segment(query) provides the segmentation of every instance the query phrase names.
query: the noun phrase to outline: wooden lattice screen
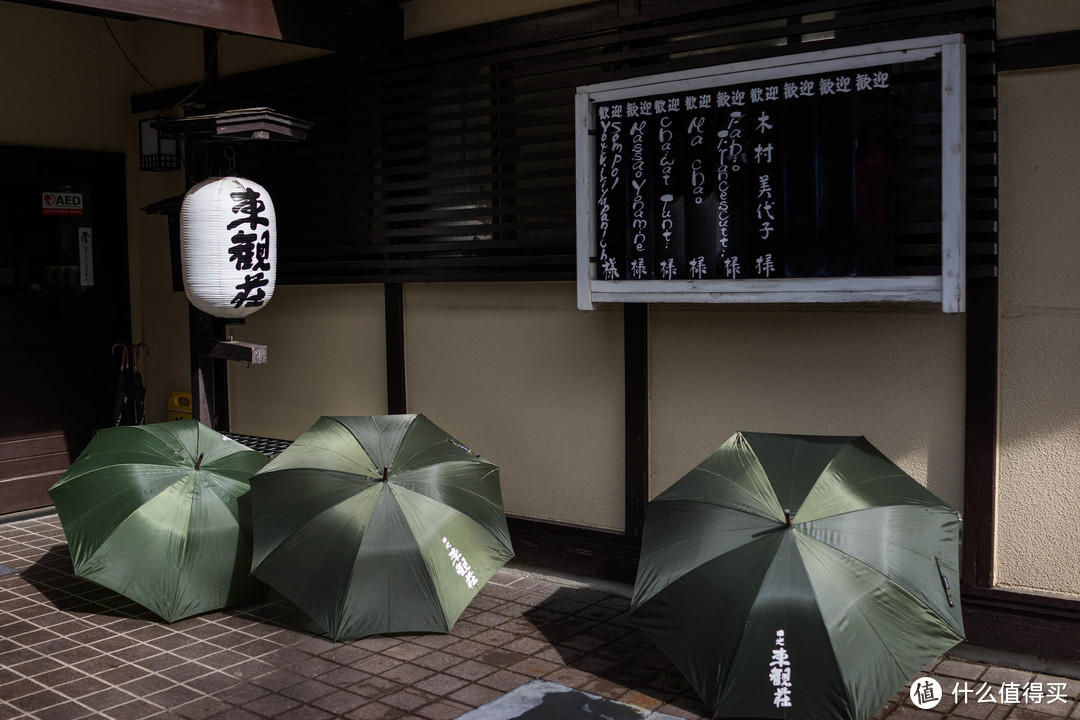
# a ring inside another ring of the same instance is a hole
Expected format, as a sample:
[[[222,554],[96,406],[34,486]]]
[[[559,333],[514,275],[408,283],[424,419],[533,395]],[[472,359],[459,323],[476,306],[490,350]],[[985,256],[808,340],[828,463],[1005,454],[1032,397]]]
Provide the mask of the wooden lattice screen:
[[[620,17],[617,0],[608,0],[535,17],[409,41],[398,58],[372,61],[358,54],[332,56],[220,81],[208,101],[218,109],[265,105],[315,124],[305,142],[245,152],[246,172],[274,193],[280,234],[278,282],[300,284],[316,283],[573,279],[575,267],[574,93],[578,85],[818,49],[959,32],[965,33],[968,76],[968,275],[991,276],[996,268],[996,107],[992,0],[759,2],[640,0],[640,12]],[[935,217],[905,213],[898,241],[898,264],[915,269],[934,265],[941,247]],[[927,160],[917,147],[941,145],[933,134],[917,137],[906,161],[915,170]],[[932,193],[938,180],[930,178],[915,188]]]

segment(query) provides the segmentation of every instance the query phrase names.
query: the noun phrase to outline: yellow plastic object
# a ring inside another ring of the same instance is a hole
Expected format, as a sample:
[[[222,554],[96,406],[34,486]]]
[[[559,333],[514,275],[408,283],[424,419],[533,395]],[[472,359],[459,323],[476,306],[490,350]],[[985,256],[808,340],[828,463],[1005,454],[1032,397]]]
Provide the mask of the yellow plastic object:
[[[171,421],[189,419],[192,417],[192,397],[191,392],[173,391],[170,396],[168,403],[168,420]]]

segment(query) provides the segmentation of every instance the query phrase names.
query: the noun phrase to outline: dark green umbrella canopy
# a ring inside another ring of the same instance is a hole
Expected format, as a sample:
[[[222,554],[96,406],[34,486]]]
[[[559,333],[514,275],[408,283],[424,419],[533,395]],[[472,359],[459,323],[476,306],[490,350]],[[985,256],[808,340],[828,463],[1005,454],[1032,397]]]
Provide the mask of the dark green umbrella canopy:
[[[252,479],[253,538],[253,574],[292,600],[335,640],[402,632],[447,632],[481,587],[513,554],[503,508],[497,467],[468,450],[423,415],[323,417]]]
[[[629,616],[674,662],[715,716],[835,720],[871,718],[918,670],[963,639],[958,583],[960,519],[956,512],[892,463],[864,438],[737,433],[702,463],[647,505],[641,558]]]
[[[239,498],[249,491],[248,478],[269,461],[266,457],[231,440],[191,419],[166,423],[108,428],[98,432],[75,462],[49,490],[68,541],[75,574],[109,588],[141,604],[169,622],[235,604],[256,601],[264,596],[264,587],[250,576],[250,543],[241,527]]]

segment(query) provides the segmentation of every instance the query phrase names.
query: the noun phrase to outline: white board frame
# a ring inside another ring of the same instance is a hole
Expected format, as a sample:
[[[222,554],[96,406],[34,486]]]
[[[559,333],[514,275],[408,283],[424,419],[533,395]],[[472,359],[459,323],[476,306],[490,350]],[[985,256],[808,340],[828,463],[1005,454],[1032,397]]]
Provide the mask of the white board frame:
[[[592,310],[597,302],[765,303],[816,302],[893,302],[940,303],[943,313],[960,313],[966,310],[966,57],[963,35],[953,34],[832,49],[649,76],[577,87],[575,103],[575,144],[577,175],[577,289],[579,310]],[[941,228],[942,267],[940,276],[841,277],[766,279],[646,280],[603,280],[597,278],[596,200],[596,142],[594,104],[647,96],[694,91],[707,88],[928,59],[941,56],[942,153]]]

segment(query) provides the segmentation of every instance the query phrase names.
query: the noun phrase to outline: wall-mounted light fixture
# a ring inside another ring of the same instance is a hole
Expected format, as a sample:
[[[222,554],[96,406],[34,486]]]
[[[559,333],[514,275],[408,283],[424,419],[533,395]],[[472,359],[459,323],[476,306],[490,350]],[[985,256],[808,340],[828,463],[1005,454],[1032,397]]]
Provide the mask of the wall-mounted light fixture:
[[[178,169],[180,165],[177,140],[173,138],[164,138],[152,123],[158,118],[148,118],[139,121],[140,135],[140,169],[148,171],[166,171]]]

